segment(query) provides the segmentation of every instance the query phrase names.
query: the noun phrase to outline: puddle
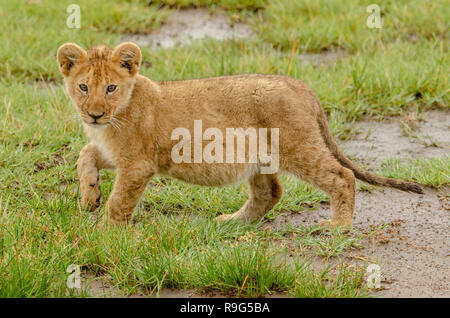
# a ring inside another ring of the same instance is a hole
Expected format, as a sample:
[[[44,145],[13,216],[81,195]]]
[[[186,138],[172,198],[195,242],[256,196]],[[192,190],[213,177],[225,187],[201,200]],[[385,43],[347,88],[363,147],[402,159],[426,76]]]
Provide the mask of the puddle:
[[[233,23],[227,15],[225,11],[221,9],[216,10],[212,15],[209,10],[203,8],[198,9],[184,9],[176,12],[169,16],[165,24],[162,25],[161,29],[149,34],[134,34],[125,36],[122,41],[131,41],[141,46],[147,46],[153,48],[170,48],[179,45],[184,45],[188,44],[193,40],[209,38],[219,41],[223,41],[233,38],[239,39],[252,37],[253,33],[250,27],[242,23]]]

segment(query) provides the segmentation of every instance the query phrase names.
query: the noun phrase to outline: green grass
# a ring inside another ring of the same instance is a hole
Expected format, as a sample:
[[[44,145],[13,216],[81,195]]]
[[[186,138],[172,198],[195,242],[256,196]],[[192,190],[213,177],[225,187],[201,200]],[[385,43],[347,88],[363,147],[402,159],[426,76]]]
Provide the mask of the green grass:
[[[8,200],[2,202],[1,252],[0,273],[0,297],[50,297],[81,296],[90,294],[86,289],[80,294],[66,288],[66,268],[73,263],[80,265],[83,270],[107,277],[113,286],[121,289],[125,295],[140,292],[157,294],[165,287],[182,289],[194,288],[200,291],[218,291],[225,295],[248,297],[261,297],[275,292],[300,293],[296,281],[305,281],[305,276],[314,277],[308,297],[338,296],[343,297],[367,293],[361,284],[362,276],[353,271],[348,276],[344,285],[328,290],[328,277],[323,270],[316,273],[305,259],[285,257],[286,248],[274,247],[271,239],[262,235],[256,224],[245,224],[231,222],[219,223],[209,218],[183,215],[147,215],[143,221],[133,226],[98,231],[93,228],[88,215],[77,210],[73,193],[41,205],[31,211],[8,213],[10,206]],[[358,290],[347,291],[346,283],[357,286]]]
[[[0,26],[4,31],[1,36],[2,46],[0,53],[0,73],[3,83],[18,80],[22,82],[32,82],[40,79],[61,81],[55,61],[56,49],[62,44],[69,41],[76,42],[88,47],[97,44],[113,44],[119,41],[122,33],[145,32],[157,29],[165,18],[167,13],[165,9],[159,10],[157,5],[147,6],[144,1],[121,1],[113,5],[108,0],[92,1],[85,0],[76,2],[80,5],[81,17],[81,29],[71,29],[66,26],[66,21],[69,15],[66,11],[67,7],[74,2],[69,0],[57,1],[48,0],[36,1],[28,1],[24,0],[14,1],[1,0],[0,5]]]
[[[213,218],[222,213],[232,213],[246,201],[248,190],[244,183],[220,188],[211,188],[189,185],[169,178],[155,177],[143,197],[133,225],[102,231],[95,228],[91,214],[80,209],[75,163],[80,150],[87,141],[82,131],[76,111],[65,93],[55,59],[56,49],[64,42],[76,42],[85,47],[101,43],[115,46],[124,34],[150,32],[158,29],[170,13],[177,8],[205,6],[211,9],[224,8],[232,15],[237,14],[253,28],[256,37],[250,40],[218,42],[211,41],[195,42],[190,46],[153,51],[143,47],[144,64],[141,73],[155,80],[182,79],[244,73],[286,74],[304,80],[316,92],[329,116],[333,133],[344,139],[354,133],[354,122],[360,119],[404,114],[412,109],[420,112],[433,108],[449,110],[448,6],[442,1],[389,1],[382,4],[384,29],[370,30],[365,25],[367,1],[358,1],[351,4],[340,1],[192,1],[188,0],[154,1],[149,7],[145,1],[79,1],[81,9],[81,30],[66,28],[66,8],[72,1],[0,1],[1,33],[0,65],[0,297],[82,297],[92,294],[87,288],[80,291],[66,288],[67,266],[78,263],[83,270],[109,282],[126,296],[140,292],[157,295],[165,288],[194,289],[200,292],[215,291],[229,296],[262,297],[278,292],[291,297],[363,297],[368,295],[363,279],[365,269],[333,262],[346,252],[359,247],[363,234],[338,232],[319,233],[318,227],[288,227],[277,230],[263,230],[263,225],[285,211],[293,213],[314,208],[329,199],[324,193],[292,177],[282,176],[281,181],[285,190],[283,198],[259,224],[216,223]],[[438,188],[449,184],[450,156],[408,162],[388,161],[382,167],[382,175],[415,181]],[[310,63],[301,54],[338,49],[343,50],[343,56],[335,62]],[[111,192],[114,177],[112,172],[101,172],[103,198]],[[330,261],[330,266],[318,269],[311,263],[317,259]]]
[[[362,0],[347,2],[333,0],[324,2],[318,1],[298,1],[282,0],[269,2],[262,15],[255,19],[255,28],[262,39],[284,49],[290,49],[296,40],[301,51],[311,51],[320,52],[324,50],[332,50],[336,48],[343,48],[352,52],[364,50],[365,51],[381,47],[389,42],[402,41],[413,41],[418,38],[429,40],[444,39],[448,34],[448,22],[449,10],[447,2],[443,0],[430,2],[418,0],[410,1],[385,1],[379,3],[382,21],[382,29],[371,29],[366,26],[367,17],[366,8],[375,2],[368,0]]]
[[[442,155],[444,156],[427,159],[420,159],[412,160],[408,163],[400,162],[397,160],[389,160],[383,164],[382,174],[388,177],[404,179],[405,180],[417,182],[422,184],[437,188],[446,185],[450,184],[450,155]]]
[[[290,296],[301,298],[315,298],[319,297],[324,298],[348,298],[367,297],[368,295],[367,290],[363,287],[362,283],[364,279],[364,273],[361,269],[353,268],[343,265],[340,266],[331,271],[330,268],[326,268],[319,272],[314,272],[307,266],[301,265],[297,267],[300,274],[296,276],[295,287],[288,292]]]

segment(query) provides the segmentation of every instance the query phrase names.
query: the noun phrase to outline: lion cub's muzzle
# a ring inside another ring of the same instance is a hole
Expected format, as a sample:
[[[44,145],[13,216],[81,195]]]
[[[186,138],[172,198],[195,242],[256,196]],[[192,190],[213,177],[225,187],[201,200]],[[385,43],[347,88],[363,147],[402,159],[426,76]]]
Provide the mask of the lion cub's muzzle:
[[[92,112],[94,113],[92,113],[88,111],[89,112],[87,112],[90,117],[94,120],[93,123],[97,123],[97,120],[103,117],[105,113],[106,112],[98,113]]]
[[[104,111],[85,111],[84,115],[82,117],[85,123],[86,123],[95,127],[95,126],[99,126],[106,125],[110,120],[110,116]]]

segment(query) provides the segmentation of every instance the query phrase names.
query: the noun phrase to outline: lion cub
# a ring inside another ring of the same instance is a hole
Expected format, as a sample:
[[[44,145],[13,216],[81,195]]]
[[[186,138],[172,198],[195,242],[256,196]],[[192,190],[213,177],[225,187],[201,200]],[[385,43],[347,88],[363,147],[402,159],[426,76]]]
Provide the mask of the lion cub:
[[[85,130],[91,141],[81,150],[77,165],[80,180],[81,200],[84,207],[97,208],[100,204],[99,169],[114,169],[117,173],[114,188],[106,205],[104,222],[118,224],[129,220],[150,178],[157,173],[174,177],[190,183],[212,186],[227,185],[247,178],[250,189],[249,199],[241,209],[233,214],[219,216],[219,220],[236,219],[247,221],[262,218],[280,199],[283,191],[278,179],[278,172],[288,172],[326,192],[331,199],[332,219],[321,222],[325,226],[351,226],[355,199],[355,177],[375,185],[390,186],[403,190],[422,193],[421,185],[374,175],[351,162],[338,147],[329,129],[326,117],[320,103],[309,87],[297,79],[275,75],[240,75],[180,81],[155,82],[138,74],[142,56],[138,46],[128,42],[118,46],[113,50],[105,46],[94,47],[86,51],[74,43],[66,43],[58,49],[57,58],[69,95],[77,106]],[[248,139],[244,144],[234,143],[234,137]],[[261,149],[265,150],[265,156],[261,156]],[[275,169],[267,169],[269,164]],[[181,141],[179,137],[188,138]]]

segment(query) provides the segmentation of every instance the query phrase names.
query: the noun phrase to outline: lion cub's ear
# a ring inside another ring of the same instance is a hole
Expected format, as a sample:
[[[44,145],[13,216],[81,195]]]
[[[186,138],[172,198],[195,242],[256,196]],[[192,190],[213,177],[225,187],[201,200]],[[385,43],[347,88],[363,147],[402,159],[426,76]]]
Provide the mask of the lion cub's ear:
[[[139,47],[135,44],[131,42],[126,42],[119,45],[113,50],[112,57],[112,61],[115,62],[120,63],[120,66],[127,69],[131,75],[135,75],[139,69],[141,63],[142,57],[141,51]]]
[[[57,54],[57,58],[59,65],[61,73],[66,77],[68,76],[71,68],[76,64],[86,58],[87,54],[81,47],[74,43],[65,43],[58,48]]]

